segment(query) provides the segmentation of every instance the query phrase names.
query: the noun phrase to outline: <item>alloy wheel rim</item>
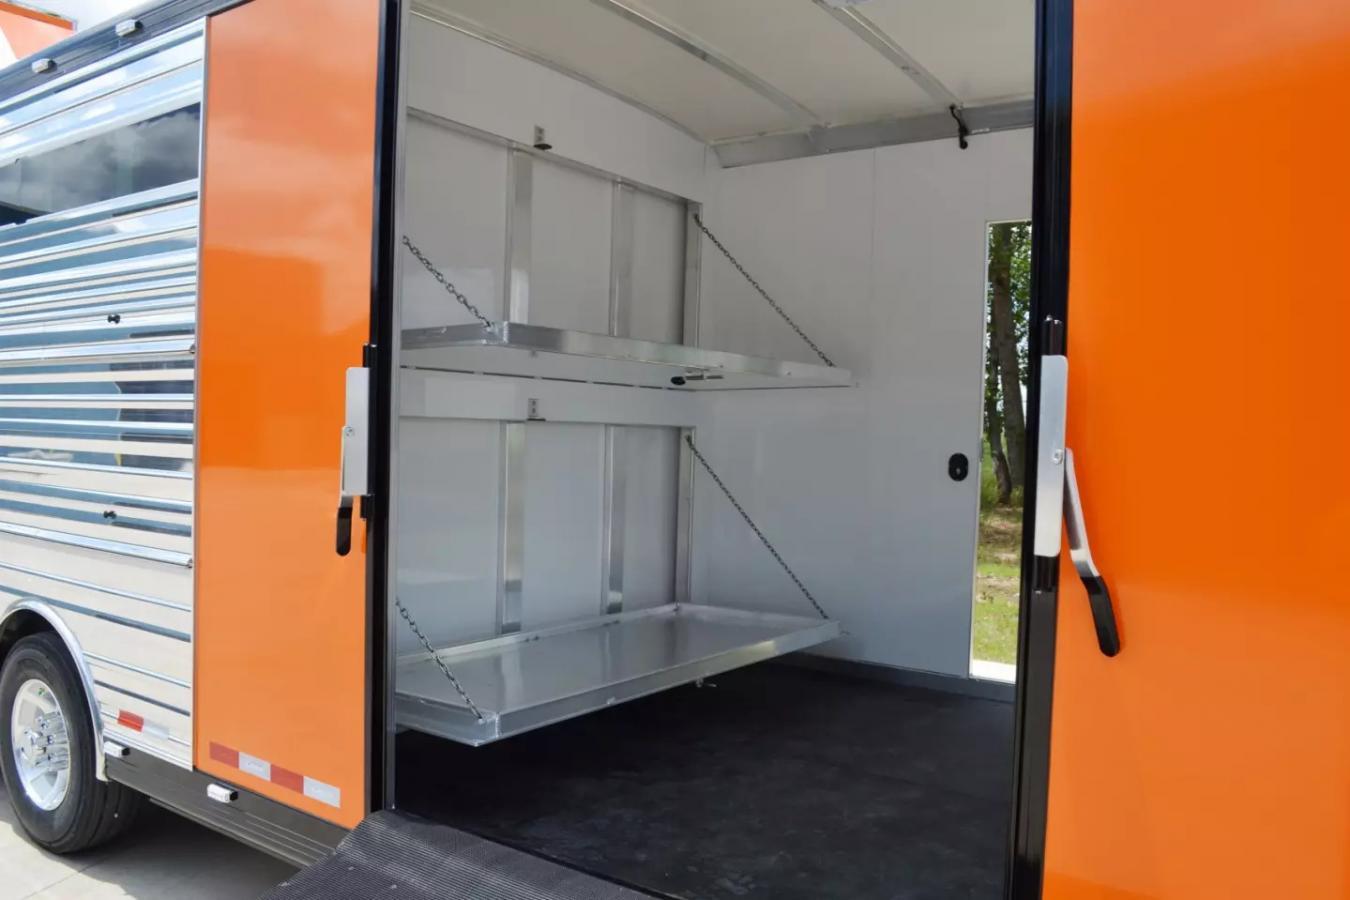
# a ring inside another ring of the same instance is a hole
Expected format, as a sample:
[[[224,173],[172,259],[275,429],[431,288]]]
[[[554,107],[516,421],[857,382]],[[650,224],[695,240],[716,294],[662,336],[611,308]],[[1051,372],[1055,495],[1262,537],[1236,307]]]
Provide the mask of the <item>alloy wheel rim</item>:
[[[68,736],[65,717],[60,704],[50,686],[40,679],[32,678],[23,683],[16,694],[11,713],[11,746],[19,781],[26,796],[34,805],[45,811],[52,811],[61,805],[68,791],[71,771]]]

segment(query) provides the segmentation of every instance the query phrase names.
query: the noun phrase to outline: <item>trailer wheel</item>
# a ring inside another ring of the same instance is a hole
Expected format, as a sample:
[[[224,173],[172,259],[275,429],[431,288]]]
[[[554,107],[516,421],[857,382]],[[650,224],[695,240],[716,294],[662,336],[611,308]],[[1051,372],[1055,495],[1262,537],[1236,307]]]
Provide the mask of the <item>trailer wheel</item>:
[[[98,781],[95,772],[95,734],[79,677],[62,641],[54,633],[46,632],[25,637],[14,646],[0,671],[0,763],[11,807],[31,841],[52,852],[63,854],[88,849],[118,836],[131,824],[141,804],[140,796],[121,784]]]

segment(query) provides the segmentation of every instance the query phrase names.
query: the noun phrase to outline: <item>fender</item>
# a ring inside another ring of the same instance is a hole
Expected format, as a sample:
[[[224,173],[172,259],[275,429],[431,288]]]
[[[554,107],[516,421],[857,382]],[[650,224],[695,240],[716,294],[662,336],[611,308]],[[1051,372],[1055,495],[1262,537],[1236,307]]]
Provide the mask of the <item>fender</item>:
[[[81,681],[94,733],[93,749],[96,778],[101,781],[107,781],[105,756],[102,751],[103,733],[101,718],[94,692],[94,682],[78,639],[52,607],[38,600],[27,598],[13,601],[6,608],[0,619],[0,631],[16,614],[27,611],[41,616],[62,640],[75,665]]]

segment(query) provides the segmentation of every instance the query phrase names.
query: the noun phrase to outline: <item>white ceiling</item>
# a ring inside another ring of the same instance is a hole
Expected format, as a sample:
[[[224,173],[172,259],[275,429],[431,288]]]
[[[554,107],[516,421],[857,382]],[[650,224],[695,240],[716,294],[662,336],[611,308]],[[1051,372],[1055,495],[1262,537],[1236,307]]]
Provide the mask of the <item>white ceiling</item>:
[[[913,112],[923,109],[929,98],[901,71],[809,0],[643,0],[642,7],[695,35],[811,110],[827,123],[851,122],[876,117],[880,111]]]
[[[932,73],[968,105],[1031,97],[1034,83],[1034,0],[873,0],[855,7],[909,50]]]
[[[709,142],[914,116],[943,111],[949,102],[917,81],[814,0],[423,0],[419,7],[449,14],[470,29],[500,38],[661,113]],[[1034,0],[828,0],[862,17],[940,82],[940,86],[968,108],[996,101],[1027,99],[1032,95],[1034,59]],[[616,2],[686,38],[726,63],[718,66],[611,8]]]

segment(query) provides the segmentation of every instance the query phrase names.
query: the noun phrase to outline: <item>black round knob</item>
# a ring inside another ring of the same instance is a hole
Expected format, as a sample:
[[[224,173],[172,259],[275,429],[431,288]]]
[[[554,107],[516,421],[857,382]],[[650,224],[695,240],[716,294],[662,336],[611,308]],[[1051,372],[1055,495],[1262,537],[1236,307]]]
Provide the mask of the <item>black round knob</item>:
[[[969,459],[965,454],[957,453],[950,456],[948,463],[948,474],[951,479],[958,482],[965,480],[969,473]]]

